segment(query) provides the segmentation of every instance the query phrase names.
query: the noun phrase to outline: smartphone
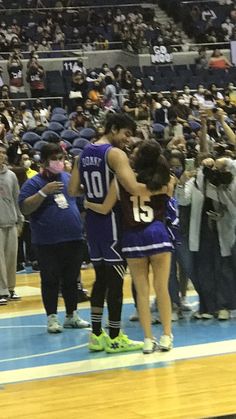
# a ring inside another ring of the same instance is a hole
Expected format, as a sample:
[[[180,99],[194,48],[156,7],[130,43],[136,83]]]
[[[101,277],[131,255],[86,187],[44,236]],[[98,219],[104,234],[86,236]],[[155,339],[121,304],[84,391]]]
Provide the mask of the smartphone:
[[[189,158],[185,159],[185,170],[187,171],[191,171],[195,170],[195,159],[193,158]]]

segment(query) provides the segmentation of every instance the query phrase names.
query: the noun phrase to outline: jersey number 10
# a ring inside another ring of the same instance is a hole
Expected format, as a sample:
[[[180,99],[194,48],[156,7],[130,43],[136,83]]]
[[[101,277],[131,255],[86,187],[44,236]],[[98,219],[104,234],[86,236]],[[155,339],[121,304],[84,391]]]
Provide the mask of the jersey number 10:
[[[95,171],[91,172],[90,177],[89,174],[86,170],[84,173],[85,184],[86,182],[87,194],[88,198],[102,198],[104,195],[102,181],[101,173],[97,171]]]

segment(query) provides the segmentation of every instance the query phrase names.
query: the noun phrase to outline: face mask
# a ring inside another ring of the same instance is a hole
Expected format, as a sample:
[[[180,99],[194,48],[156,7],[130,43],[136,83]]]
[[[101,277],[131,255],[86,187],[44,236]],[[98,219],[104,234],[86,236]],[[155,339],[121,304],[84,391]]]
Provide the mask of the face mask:
[[[48,167],[47,167],[50,172],[54,174],[56,174],[61,173],[64,169],[64,162],[62,161],[54,160],[50,160],[49,163]]]
[[[198,101],[192,101],[192,103],[195,107],[196,106],[198,105]]]
[[[234,86],[233,85],[229,85],[229,90],[233,90],[234,88]]]
[[[29,169],[31,166],[31,160],[27,159],[29,160],[25,160],[23,163],[24,167],[27,169]]]
[[[199,88],[198,91],[199,94],[203,94],[205,90],[204,88]]]
[[[138,87],[142,87],[142,83],[141,82],[137,82],[136,85]]]
[[[170,107],[170,102],[166,101],[164,101],[162,102],[163,106],[168,107]]]
[[[36,154],[33,156],[33,158],[35,162],[39,162],[40,160],[40,155]]]
[[[190,93],[190,89],[189,88],[185,88],[187,89],[184,89],[185,94],[189,94]]]
[[[179,104],[184,105],[185,104],[185,100],[183,99],[179,99],[178,102]]]

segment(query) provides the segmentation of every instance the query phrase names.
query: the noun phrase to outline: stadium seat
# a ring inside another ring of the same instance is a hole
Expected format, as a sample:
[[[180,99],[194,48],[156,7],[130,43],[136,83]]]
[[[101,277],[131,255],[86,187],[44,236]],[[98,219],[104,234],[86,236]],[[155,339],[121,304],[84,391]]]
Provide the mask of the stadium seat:
[[[74,132],[76,131],[70,130],[63,130],[61,133],[61,138],[64,140],[66,140],[70,142],[70,143],[74,143],[73,142],[77,137],[78,139],[78,133]]]
[[[71,149],[72,148],[72,144],[68,141],[66,140],[64,140],[61,142],[63,147],[67,150]]]
[[[38,151],[42,151],[41,150],[43,146],[49,144],[45,141],[42,140],[38,141],[34,144],[33,148]]]
[[[64,125],[68,120],[68,117],[65,115],[60,113],[58,114],[54,113],[51,118],[51,122],[58,122]]]
[[[54,131],[58,133],[59,133],[64,130],[64,126],[58,122],[50,122],[48,126],[48,130]]]
[[[157,134],[162,133],[163,133],[165,128],[162,124],[156,123],[152,126],[153,133],[159,133]]]
[[[91,139],[96,137],[96,131],[94,129],[90,128],[84,128],[80,131],[79,136],[79,137],[84,138],[88,140],[92,140]]]
[[[91,143],[87,140],[88,139],[83,138],[78,138],[74,140],[73,143],[73,147],[78,148],[84,149],[83,148],[87,145]]]
[[[55,114],[62,114],[66,115],[67,113],[65,109],[61,107],[55,107],[52,111],[53,116]]]
[[[35,143],[41,140],[41,137],[37,134],[34,132],[29,131],[29,132],[24,133],[22,137],[22,141],[28,143],[33,146]]]
[[[60,140],[60,136],[57,132],[48,130],[46,131],[44,131],[41,136],[41,139],[45,141],[52,142],[58,142]]]
[[[81,154],[83,150],[79,148],[72,148],[69,150],[69,154],[73,156],[73,157],[77,156]]]
[[[201,124],[199,122],[195,121],[189,121],[189,125],[190,127],[193,131],[197,131],[201,128]]]

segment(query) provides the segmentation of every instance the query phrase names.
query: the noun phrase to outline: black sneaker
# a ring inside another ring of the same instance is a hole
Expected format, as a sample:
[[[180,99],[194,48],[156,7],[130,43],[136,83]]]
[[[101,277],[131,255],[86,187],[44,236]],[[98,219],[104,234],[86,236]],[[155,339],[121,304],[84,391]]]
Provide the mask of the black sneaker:
[[[21,297],[15,293],[14,289],[13,291],[9,291],[10,294],[9,299],[9,300],[16,301],[21,299]]]

